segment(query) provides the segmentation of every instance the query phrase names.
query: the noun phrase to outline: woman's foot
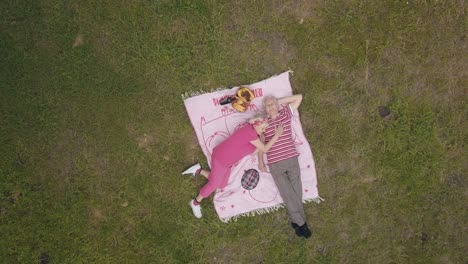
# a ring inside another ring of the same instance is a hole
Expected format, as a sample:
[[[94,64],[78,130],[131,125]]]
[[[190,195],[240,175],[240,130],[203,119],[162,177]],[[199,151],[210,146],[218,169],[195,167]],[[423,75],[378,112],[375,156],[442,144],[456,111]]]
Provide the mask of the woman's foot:
[[[189,168],[183,172],[182,171],[183,176],[185,174],[192,174],[192,176],[196,176],[195,175],[200,173],[201,169],[201,165],[198,163],[194,165]]]
[[[201,210],[201,206],[198,202],[197,203],[195,199],[192,199],[189,204],[190,204],[192,211],[196,218],[201,218],[202,216]]]

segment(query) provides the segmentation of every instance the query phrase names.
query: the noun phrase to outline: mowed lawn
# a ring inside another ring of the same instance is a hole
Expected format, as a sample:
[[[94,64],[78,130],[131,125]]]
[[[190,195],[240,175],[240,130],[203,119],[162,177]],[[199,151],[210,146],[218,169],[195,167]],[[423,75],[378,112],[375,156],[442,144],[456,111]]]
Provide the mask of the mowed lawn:
[[[0,9],[0,263],[422,263],[467,263],[468,238],[467,233],[467,114],[468,52],[466,40],[467,8],[465,1],[409,0],[358,1],[320,0],[219,1],[215,0],[2,0]],[[204,204],[204,218],[196,220],[187,204],[204,183],[204,179],[181,176],[179,172],[197,161],[206,164],[181,99],[183,93],[252,83],[290,69],[295,72],[291,79],[294,92],[305,95],[300,110],[303,127],[315,157],[320,194],[326,202],[305,204],[308,222],[315,232],[310,240],[298,239],[289,225],[285,209],[259,216],[242,218],[226,225],[218,219],[210,198]]]

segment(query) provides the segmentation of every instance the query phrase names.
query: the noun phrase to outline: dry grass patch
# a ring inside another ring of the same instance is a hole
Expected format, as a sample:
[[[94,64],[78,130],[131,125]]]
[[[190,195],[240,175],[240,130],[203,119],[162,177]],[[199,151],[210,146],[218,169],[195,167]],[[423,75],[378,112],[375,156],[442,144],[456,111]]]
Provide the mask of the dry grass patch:
[[[123,56],[125,55],[119,48],[115,43],[119,43],[119,39],[115,39],[113,32],[110,28],[105,26],[101,26],[100,28],[96,28],[93,35],[91,40],[94,51],[94,53],[101,64],[110,66],[109,67],[113,70],[118,73],[122,71],[123,62],[124,60]],[[121,54],[121,56],[116,56],[117,52]]]
[[[160,141],[160,137],[158,133],[154,131],[150,132],[146,132],[142,133],[135,128],[131,125],[127,125],[126,127],[129,135],[134,141],[138,147],[139,148],[144,150],[147,152],[153,152],[157,149],[161,142]]]
[[[83,160],[84,156],[89,150],[88,144],[83,136],[79,132],[74,129],[65,129],[60,133],[59,133],[55,139],[53,144],[50,148],[47,158],[47,175],[42,175],[43,181],[50,182],[50,177],[54,179],[54,186],[58,188],[63,195],[67,188],[75,184],[80,171],[79,162]]]
[[[142,148],[149,152],[150,150],[151,152],[151,145],[153,145],[155,143],[156,139],[154,136],[144,133],[144,134],[137,137],[136,140],[138,147]]]
[[[58,44],[52,40],[50,39],[41,38],[37,40],[35,44],[36,48],[43,51],[48,54],[52,55],[56,55],[60,53],[62,50]]]
[[[184,160],[189,162],[191,164],[197,162],[199,162],[198,158],[202,155],[201,147],[199,145],[198,140],[194,131],[189,135],[191,136],[187,136],[183,137],[183,144],[185,148],[184,151],[185,156]]]
[[[286,1],[276,0],[272,2],[273,7],[273,11],[281,16],[290,16],[294,17],[296,21],[300,24],[310,21],[314,23],[319,24],[323,21],[318,12],[324,5],[325,1],[319,0],[308,0],[290,1]]]
[[[214,253],[214,254],[207,258],[208,263],[216,264],[233,263],[264,263],[264,258],[260,250],[255,254],[245,254],[246,250],[254,249],[246,244],[239,245],[239,244],[224,244],[218,248]]]
[[[346,70],[343,64],[343,62],[340,58],[329,56],[322,56],[318,58],[317,58],[315,62],[313,64],[315,69],[317,73],[322,74],[324,77],[329,78],[338,78],[340,77],[344,74]]]
[[[84,44],[84,39],[83,35],[79,33],[76,37],[74,41],[73,40],[72,48],[76,48]]]
[[[88,215],[89,221],[93,226],[98,227],[100,226],[107,221],[107,217],[104,210],[95,207],[91,207],[90,209],[89,207]]]

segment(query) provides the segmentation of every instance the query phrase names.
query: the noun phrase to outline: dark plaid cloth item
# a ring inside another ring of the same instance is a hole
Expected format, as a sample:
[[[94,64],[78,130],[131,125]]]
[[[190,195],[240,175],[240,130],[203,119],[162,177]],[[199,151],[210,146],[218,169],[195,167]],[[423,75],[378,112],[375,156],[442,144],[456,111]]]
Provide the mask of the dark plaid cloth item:
[[[241,179],[241,184],[243,188],[247,190],[251,190],[255,188],[257,185],[259,181],[259,174],[257,170],[253,169],[248,169],[250,170],[246,170]]]

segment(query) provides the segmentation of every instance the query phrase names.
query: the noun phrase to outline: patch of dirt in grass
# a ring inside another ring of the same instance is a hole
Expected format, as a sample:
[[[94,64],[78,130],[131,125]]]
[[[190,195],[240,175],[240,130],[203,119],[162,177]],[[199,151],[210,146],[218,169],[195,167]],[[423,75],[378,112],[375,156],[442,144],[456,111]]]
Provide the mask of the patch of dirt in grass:
[[[286,37],[282,33],[276,32],[268,32],[259,30],[255,28],[248,32],[244,32],[240,41],[230,42],[226,43],[226,49],[230,49],[232,54],[237,54],[237,56],[232,59],[237,61],[236,63],[241,65],[245,64],[251,67],[257,67],[262,68],[267,75],[272,75],[278,73],[278,70],[283,70],[288,68],[290,63],[295,55],[294,47],[288,44]],[[263,61],[269,63],[259,63]]]
[[[363,182],[367,182],[375,180],[373,176],[366,176],[364,169],[367,168],[367,160],[359,149],[355,148],[350,150],[342,156],[338,157],[335,156],[324,159],[320,159],[317,166],[320,171],[320,174],[327,177],[335,177],[341,175],[348,174],[352,174],[363,178]]]
[[[417,98],[425,95],[432,100],[435,105],[446,106],[463,103],[464,98],[466,98],[466,90],[461,88],[461,81],[468,76],[468,70],[465,62],[460,59],[461,55],[442,61],[438,58],[428,59],[428,63],[420,64],[413,63],[406,66],[409,70],[410,75],[414,81],[413,85],[409,86],[408,94]]]
[[[245,251],[248,247],[245,245],[240,246],[238,245],[232,245],[228,246],[224,245],[218,249],[213,255],[209,257],[208,262],[213,264],[230,263],[263,263],[264,259],[260,252],[252,252],[246,253]]]
[[[451,260],[450,256],[446,254],[444,255],[435,257],[434,259],[435,263],[446,264],[454,264],[458,262],[456,262]]]
[[[151,210],[149,208],[145,207],[142,207],[137,210],[137,214],[138,218],[142,221],[144,221],[150,218],[151,216]]]
[[[285,208],[283,208],[276,211],[272,212],[274,221],[273,224],[272,228],[274,227],[275,230],[282,227],[283,224],[288,223],[289,219],[287,212]]]
[[[321,163],[321,165],[317,166],[319,168],[317,169],[322,177],[335,177],[341,175],[342,175],[348,172],[350,168],[349,165],[349,161],[345,159],[342,159],[338,160],[331,160],[325,163]]]
[[[232,246],[228,247],[229,246],[224,246],[220,248],[219,248],[215,254],[213,255],[215,256],[210,257],[209,263],[214,263],[212,264],[219,263],[233,263],[241,254],[242,256],[242,250],[236,247]]]
[[[448,176],[446,181],[449,186],[453,188],[465,188],[466,184],[465,177],[464,177],[460,174],[455,174],[455,173]]]
[[[174,20],[173,20],[168,30],[168,32],[171,32],[171,36],[173,34],[178,35],[182,35],[182,36],[188,33],[189,29],[189,25],[190,23],[187,19],[183,18],[178,18]]]
[[[108,172],[109,164],[109,159],[105,157],[100,156],[96,156],[94,159],[94,162],[91,163],[91,165],[97,174],[102,175],[106,174],[107,170]]]
[[[454,104],[462,104],[461,100],[466,97],[466,89],[462,89],[463,82],[468,74],[468,67],[466,67],[466,44],[456,43],[460,40],[456,35],[449,33],[441,33],[445,37],[433,37],[421,42],[415,44],[418,49],[425,51],[422,55],[420,52],[413,52],[394,46],[389,46],[382,49],[378,57],[370,66],[371,72],[370,81],[374,88],[386,88],[397,85],[405,85],[405,91],[406,95],[418,98],[431,100],[435,105],[444,106],[449,106]],[[407,81],[404,83],[396,83],[403,79]],[[377,70],[375,79],[373,76],[374,70]]]
[[[128,238],[134,238],[135,234],[136,227],[138,224],[133,218],[129,218],[122,224],[124,225],[121,230],[124,236]],[[115,242],[118,244],[118,238],[116,238],[112,240]],[[139,220],[138,222],[140,222]]]
[[[399,84],[395,82],[398,81],[404,73],[404,65],[410,61],[400,48],[394,47],[384,47],[380,52],[379,57],[372,61],[368,62],[365,70],[362,70],[361,78],[357,78],[354,80],[359,85],[367,88],[367,92],[374,96],[378,95],[382,99],[381,103],[386,104],[390,99],[389,89]]]
[[[329,249],[324,245],[320,244],[316,244],[315,249],[318,254],[322,256],[327,256],[329,251]]]
[[[382,49],[380,53],[380,57],[378,58],[378,62],[382,65],[387,65],[385,66],[404,64],[408,62],[408,61],[407,57],[403,54],[402,50],[396,47],[386,47]]]
[[[273,52],[278,54],[282,54],[288,57],[290,52],[287,49],[287,42],[285,37],[278,33],[265,32],[259,31],[255,31],[254,33],[255,37],[261,40],[268,42]]]
[[[191,162],[189,163],[193,163],[197,162],[197,158],[200,154],[201,149],[200,148],[198,142],[198,140],[195,133],[194,132],[190,134],[192,135],[183,138],[184,142],[185,149],[184,154],[185,152],[185,156],[184,160],[189,161]]]
[[[314,64],[316,70],[323,75],[328,78],[336,78],[341,76],[345,71],[343,64],[343,62],[338,58],[325,55],[318,58],[317,59]]]
[[[144,134],[137,137],[136,140],[139,147],[144,149],[147,151],[151,151],[151,145],[154,144],[154,143],[156,139],[151,135],[144,133]]]
[[[48,167],[53,171],[52,175],[48,175],[47,177],[51,176],[57,179],[55,182],[60,190],[64,191],[69,184],[74,184],[78,173],[77,161],[83,156],[83,150],[87,148],[86,142],[82,135],[80,135],[75,129],[65,129],[57,138],[48,155]],[[46,176],[42,176],[44,181]]]
[[[134,139],[138,147],[148,152],[152,152],[153,148],[160,143],[159,141],[159,137],[157,136],[153,133],[145,133],[141,134],[141,133],[131,126],[127,126],[127,130],[131,138],[135,138]]]
[[[40,39],[36,41],[35,46],[37,48],[51,55],[55,55],[61,53],[62,51],[62,50],[58,44],[50,40],[44,39]]]
[[[285,70],[288,66],[289,62],[294,58],[295,52],[294,48],[290,45],[288,45],[286,37],[280,33],[272,32],[266,32],[255,30],[253,33],[253,41],[263,41],[267,43],[269,48],[267,50],[272,53],[270,57],[275,60],[277,64]],[[275,74],[275,68],[273,68],[274,65],[269,63],[265,63],[265,67],[268,74]]]
[[[84,38],[82,34],[77,34],[77,35],[72,45],[72,48],[76,48],[84,44]]]
[[[417,231],[414,228],[414,227],[407,223],[405,223],[404,232],[400,233],[401,236],[404,241],[410,241],[414,240],[417,235]]]
[[[320,23],[322,20],[318,13],[319,10],[323,5],[325,1],[317,0],[296,0],[288,1],[276,0],[272,2],[273,6],[273,11],[283,16],[286,15],[290,15],[294,17],[297,21],[297,22],[301,24],[308,20],[314,21],[316,23]]]
[[[377,179],[377,177],[370,175],[363,174],[362,176],[361,174],[359,178],[361,182],[365,184],[369,184],[375,182]]]
[[[231,59],[233,63],[240,65],[245,65],[248,67],[262,68],[266,75],[271,75],[276,74],[280,70],[288,69],[290,63],[295,56],[296,52],[294,46],[289,44],[285,35],[280,32],[274,32],[260,29],[253,25],[245,25],[246,21],[234,14],[227,21],[224,27],[232,40],[224,42],[224,48],[230,50],[230,54],[235,54],[233,58]],[[242,8],[234,6],[233,9]],[[241,29],[249,28],[247,31]],[[241,13],[244,11],[238,11]]]
[[[89,211],[89,220],[94,226],[98,226],[99,225],[107,220],[107,218],[102,210],[98,208],[90,208]]]
[[[314,118],[314,114],[311,112],[306,112],[302,111],[299,109],[301,115],[301,119],[300,117],[302,128],[303,126],[304,133],[313,133],[318,129],[319,129],[317,122]]]
[[[116,45],[113,43],[118,41],[113,39],[111,32],[113,31],[104,28],[102,29],[97,29],[95,34],[94,39],[90,40],[94,43],[94,48],[96,56],[103,64],[108,65],[116,72],[120,72],[123,64],[123,58],[126,54],[121,54],[121,56],[116,56],[116,53],[118,53]]]

